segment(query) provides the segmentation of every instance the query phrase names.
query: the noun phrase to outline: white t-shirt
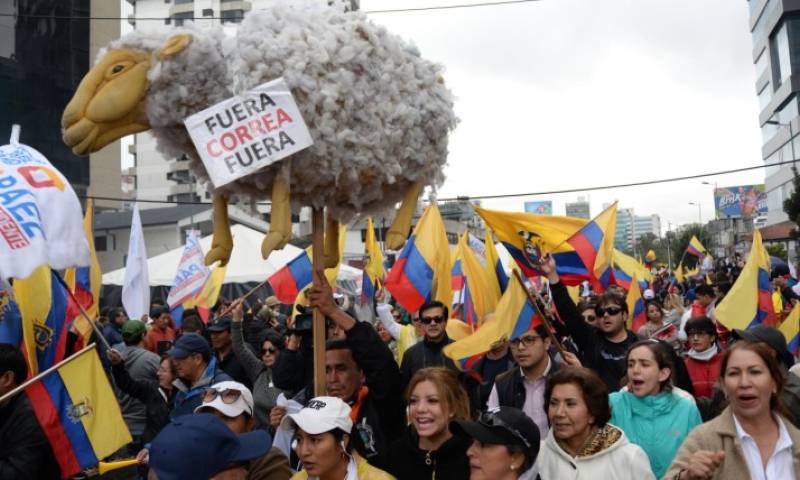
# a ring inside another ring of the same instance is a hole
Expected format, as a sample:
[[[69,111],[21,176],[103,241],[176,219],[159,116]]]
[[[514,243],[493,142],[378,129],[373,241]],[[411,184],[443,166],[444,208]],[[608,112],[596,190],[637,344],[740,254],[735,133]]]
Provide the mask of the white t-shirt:
[[[773,452],[764,469],[759,449],[755,441],[741,426],[738,420],[734,414],[734,421],[737,434],[740,439],[743,452],[749,468],[751,480],[796,480],[793,461],[793,443],[783,422],[780,418],[776,418],[779,428],[779,437]]]

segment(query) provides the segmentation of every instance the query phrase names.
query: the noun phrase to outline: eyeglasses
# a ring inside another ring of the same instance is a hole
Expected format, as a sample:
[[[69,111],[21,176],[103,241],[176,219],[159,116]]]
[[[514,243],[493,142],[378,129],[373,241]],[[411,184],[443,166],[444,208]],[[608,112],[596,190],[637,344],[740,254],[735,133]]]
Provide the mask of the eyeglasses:
[[[220,391],[213,388],[208,388],[202,391],[202,401],[205,403],[209,403],[215,400],[219,396],[224,404],[233,404],[239,399],[242,393],[240,390],[232,389],[227,389]]]
[[[711,336],[712,334],[708,332],[698,331],[687,332],[687,337],[689,338],[694,337],[698,337],[706,335]]]
[[[610,316],[616,315],[622,312],[622,309],[618,307],[607,307],[605,308],[601,307],[596,309],[597,316],[599,317],[603,317],[607,314]]]
[[[514,347],[518,347],[521,345],[527,347],[533,345],[536,341],[542,337],[535,335],[527,335],[529,336],[519,337],[511,340],[510,344]]]
[[[481,414],[478,420],[483,425],[490,427],[498,427],[506,430],[523,442],[523,443],[527,448],[531,448],[531,444],[520,431],[510,426],[501,419],[497,414],[497,412],[488,411]]]
[[[277,349],[273,347],[271,347],[263,350],[263,354],[272,354],[276,353]]]
[[[431,323],[443,323],[447,319],[443,316],[435,316],[431,317],[420,317],[420,322],[427,325]]]
[[[588,322],[591,322],[596,320],[596,315],[588,314],[584,315],[583,316],[584,320]]]

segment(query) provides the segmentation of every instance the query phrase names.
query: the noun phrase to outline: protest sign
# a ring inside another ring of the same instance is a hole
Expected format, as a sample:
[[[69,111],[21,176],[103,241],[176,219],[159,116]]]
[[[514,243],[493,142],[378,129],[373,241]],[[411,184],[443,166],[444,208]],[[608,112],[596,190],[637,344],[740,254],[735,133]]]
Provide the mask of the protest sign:
[[[89,264],[89,248],[83,228],[81,205],[69,182],[40,152],[23,144],[14,143],[0,147],[0,277],[11,278],[26,278],[39,266],[49,264],[54,270],[75,266],[85,266]]]
[[[210,274],[210,270],[204,265],[204,256],[199,241],[199,232],[192,230],[187,233],[186,243],[177,271],[172,287],[168,295],[167,302],[171,310],[181,304],[188,298],[195,295],[204,285]]]
[[[184,122],[186,127],[215,187],[219,187],[258,170],[307,147],[313,143],[310,134],[290,91],[283,79],[279,78],[261,85],[241,95],[233,97],[189,117]]]

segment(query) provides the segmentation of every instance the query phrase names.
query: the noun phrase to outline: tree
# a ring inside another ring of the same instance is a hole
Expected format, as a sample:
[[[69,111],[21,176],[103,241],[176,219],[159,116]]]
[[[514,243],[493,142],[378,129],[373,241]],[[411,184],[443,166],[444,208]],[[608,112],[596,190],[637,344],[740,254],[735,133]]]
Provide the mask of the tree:
[[[636,254],[641,256],[643,260],[649,250],[653,250],[656,255],[656,264],[667,264],[668,260],[667,249],[667,242],[665,238],[663,239],[650,232],[641,235],[637,240],[636,245]]]
[[[796,167],[793,164],[792,169],[794,175],[793,182],[793,192],[783,203],[783,210],[788,215],[789,219],[796,224],[800,224],[800,176]]]
[[[690,242],[692,237],[696,236],[703,246],[707,248],[711,243],[711,237],[709,232],[700,224],[695,223],[686,226],[678,232],[677,236],[672,243],[674,263],[676,266],[683,258],[683,264],[689,268],[693,268],[697,261],[696,257],[689,255],[684,255]]]
[[[774,244],[765,245],[765,247],[770,256],[774,256],[780,258],[786,262],[788,257],[787,252],[783,244],[778,243]]]

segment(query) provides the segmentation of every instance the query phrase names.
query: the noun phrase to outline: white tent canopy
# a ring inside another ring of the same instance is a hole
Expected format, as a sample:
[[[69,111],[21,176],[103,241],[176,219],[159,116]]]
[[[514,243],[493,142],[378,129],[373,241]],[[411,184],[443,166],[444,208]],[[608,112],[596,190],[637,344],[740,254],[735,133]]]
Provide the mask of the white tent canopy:
[[[303,251],[297,247],[288,243],[282,250],[273,251],[267,260],[261,259],[260,248],[264,234],[237,223],[231,227],[234,246],[226,273],[224,283],[234,283],[261,282],[278,270]],[[172,286],[183,251],[183,246],[148,259],[148,266],[150,286]],[[125,268],[105,273],[101,282],[105,285],[123,285]],[[339,277],[350,280],[357,281],[361,280],[362,271],[346,265],[341,265]],[[212,242],[212,236],[201,238],[200,243],[205,254],[210,250]]]

